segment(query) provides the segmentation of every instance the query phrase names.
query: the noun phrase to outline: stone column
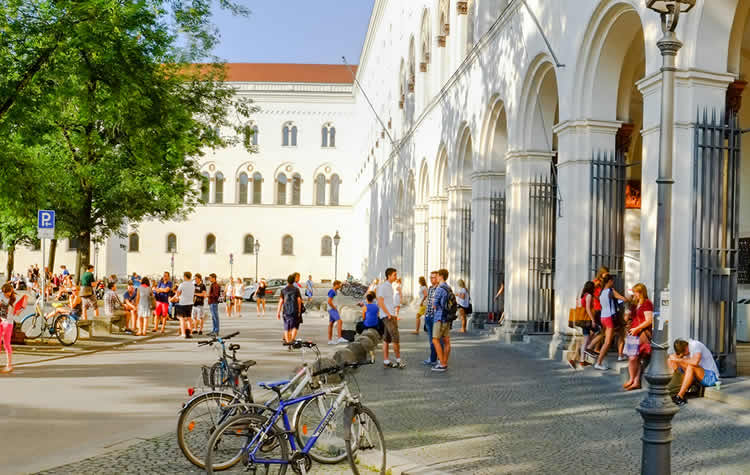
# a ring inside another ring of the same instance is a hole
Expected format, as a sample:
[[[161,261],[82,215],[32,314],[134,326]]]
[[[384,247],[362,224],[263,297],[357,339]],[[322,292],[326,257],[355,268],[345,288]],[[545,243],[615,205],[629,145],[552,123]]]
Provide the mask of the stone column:
[[[428,207],[426,204],[415,207],[415,231],[414,254],[414,266],[413,293],[415,296],[419,286],[418,277],[423,276],[429,281],[429,275],[425,275],[425,268],[426,264],[425,253],[425,232],[427,232],[428,212]]]
[[[505,181],[506,177],[504,172],[481,171],[472,174],[472,218],[473,224],[471,258],[471,291],[474,314],[478,320],[485,320],[489,309],[488,304],[489,298],[493,298],[495,290],[489,288],[490,232],[490,200],[493,194],[505,191]]]
[[[521,339],[527,330],[528,322],[534,318],[529,313],[529,251],[528,247],[530,234],[529,219],[529,183],[541,177],[549,176],[551,160],[555,153],[548,152],[512,151],[506,155],[507,171],[509,177],[506,181],[508,188],[506,194],[506,287],[505,313],[506,330],[509,334],[508,339],[513,340]]]
[[[429,270],[435,270],[439,269],[441,262],[442,237],[441,234],[441,217],[445,215],[445,210],[447,203],[447,197],[432,196],[429,201]]]
[[[471,186],[450,186],[448,189],[448,212],[447,231],[446,235],[447,243],[446,249],[447,255],[447,268],[449,271],[449,276],[450,283],[454,288],[459,279],[465,280],[467,285],[472,286],[468,275],[464,275],[464,271],[461,267],[461,255],[463,251],[462,230],[463,225],[460,212],[467,204],[471,204]],[[468,236],[470,241],[471,235]]]

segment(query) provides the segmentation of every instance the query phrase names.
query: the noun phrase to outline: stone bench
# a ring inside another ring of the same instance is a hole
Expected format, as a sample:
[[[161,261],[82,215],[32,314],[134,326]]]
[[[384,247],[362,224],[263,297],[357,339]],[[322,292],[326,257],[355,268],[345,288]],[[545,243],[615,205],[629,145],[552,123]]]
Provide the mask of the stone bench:
[[[107,336],[114,333],[113,328],[116,326],[121,328],[125,326],[126,320],[126,315],[108,317],[103,315],[99,317],[89,318],[86,320],[79,319],[77,323],[80,331],[79,338],[88,339],[97,336]]]

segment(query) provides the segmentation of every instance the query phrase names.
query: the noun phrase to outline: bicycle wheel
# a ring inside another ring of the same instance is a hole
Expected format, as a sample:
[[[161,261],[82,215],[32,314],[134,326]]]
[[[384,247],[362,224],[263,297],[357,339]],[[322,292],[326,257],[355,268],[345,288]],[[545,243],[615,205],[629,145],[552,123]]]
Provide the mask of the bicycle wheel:
[[[231,418],[217,428],[209,439],[205,463],[206,473],[211,474],[215,471],[222,471],[232,466],[220,464],[218,460],[242,460],[248,467],[248,471],[253,470],[256,475],[282,475],[286,473],[287,464],[258,463],[250,462],[247,450],[254,450],[250,445],[267,420],[264,416],[253,414],[241,414]],[[284,433],[275,426],[269,429],[260,450],[256,452],[256,457],[265,460],[278,460],[288,461],[289,451]]]
[[[223,422],[226,417],[222,413],[222,408],[231,404],[235,401],[235,397],[230,394],[221,392],[207,392],[191,400],[181,412],[177,424],[177,433],[178,445],[187,459],[201,469],[205,468],[204,461],[209,439],[218,423]]]
[[[35,313],[27,316],[22,320],[21,325],[21,329],[28,339],[35,339],[40,337],[42,333],[43,329],[44,321],[44,317],[39,315]]]
[[[357,464],[361,464],[368,469],[384,475],[386,468],[386,454],[385,439],[381,427],[374,414],[368,407],[358,406],[354,410],[352,425],[352,438],[346,441],[347,455],[352,473],[356,475],[360,474]]]
[[[65,346],[70,346],[76,343],[79,336],[79,329],[76,321],[68,315],[61,315],[56,317],[53,323],[55,334],[60,343]]]
[[[308,400],[301,404],[294,417],[295,436],[301,450],[312,436],[318,426],[330,409],[337,396],[332,394]],[[341,462],[347,458],[344,436],[344,430],[343,417],[332,419],[320,435],[316,443],[311,449],[309,454],[314,461],[325,464],[335,464]]]

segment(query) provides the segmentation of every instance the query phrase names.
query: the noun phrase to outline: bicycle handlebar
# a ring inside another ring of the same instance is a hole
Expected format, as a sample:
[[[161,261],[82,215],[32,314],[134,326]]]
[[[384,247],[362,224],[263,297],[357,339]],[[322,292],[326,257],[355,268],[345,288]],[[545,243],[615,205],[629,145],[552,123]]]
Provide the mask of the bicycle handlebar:
[[[206,340],[198,341],[197,345],[202,346],[209,345],[220,340],[227,340],[232,338],[240,334],[240,332],[235,332],[233,333],[222,337],[216,336],[214,337],[210,340]]]
[[[375,364],[371,360],[366,362],[350,363],[343,363],[345,364],[322,369],[313,373],[312,376],[314,377],[322,375],[342,372],[346,369],[351,368],[355,369],[361,366]]]
[[[307,341],[297,340],[293,342],[286,342],[285,341],[284,346],[290,346],[295,349],[306,348],[313,348],[318,346],[313,342],[311,341]]]

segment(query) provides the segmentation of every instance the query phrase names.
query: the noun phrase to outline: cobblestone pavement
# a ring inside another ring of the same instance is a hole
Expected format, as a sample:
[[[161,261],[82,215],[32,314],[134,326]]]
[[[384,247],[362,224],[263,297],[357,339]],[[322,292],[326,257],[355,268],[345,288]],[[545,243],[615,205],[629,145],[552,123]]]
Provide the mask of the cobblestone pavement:
[[[449,371],[443,374],[432,373],[423,366],[425,335],[414,336],[402,330],[402,345],[408,366],[405,370],[385,369],[378,365],[361,370],[358,376],[365,404],[375,411],[385,431],[390,455],[422,465],[422,469],[410,473],[462,473],[483,474],[518,473],[639,473],[642,420],[635,410],[644,392],[622,393],[619,378],[589,369],[573,372],[560,363],[538,358],[529,345],[503,345],[491,340],[453,334],[454,344]],[[692,400],[674,419],[673,467],[674,473],[750,473],[750,413],[707,400]],[[196,473],[178,450],[174,434],[170,432],[158,437],[138,442],[126,448],[44,472],[49,474],[98,473]],[[327,467],[316,465],[312,473],[349,473],[347,466]],[[412,328],[413,320],[407,319],[401,325],[404,330]]]

